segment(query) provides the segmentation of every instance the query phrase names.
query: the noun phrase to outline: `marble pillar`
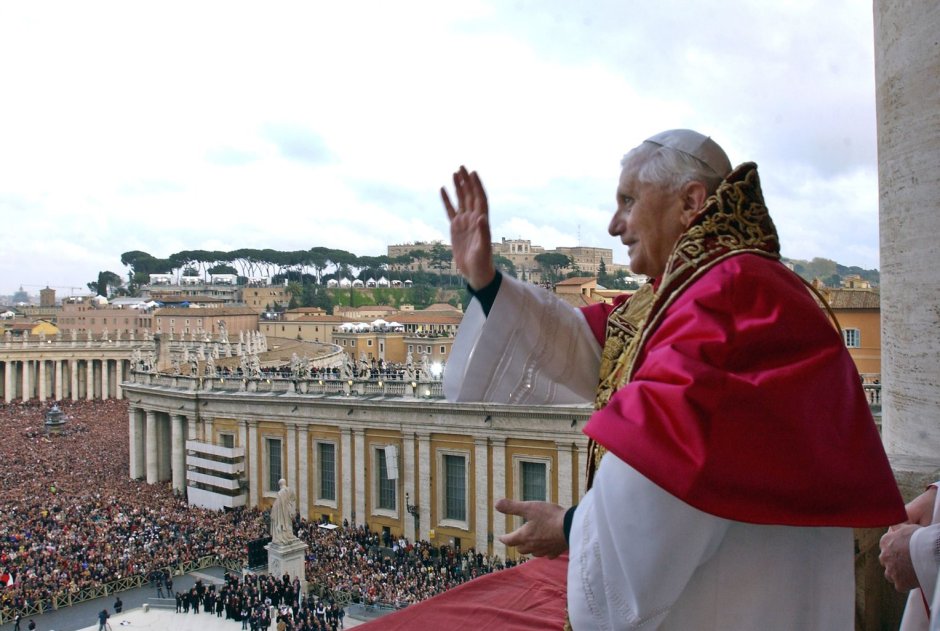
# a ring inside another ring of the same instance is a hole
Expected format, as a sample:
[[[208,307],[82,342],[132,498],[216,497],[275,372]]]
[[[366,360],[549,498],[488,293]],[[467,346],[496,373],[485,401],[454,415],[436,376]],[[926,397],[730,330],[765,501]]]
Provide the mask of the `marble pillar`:
[[[492,441],[492,454],[493,498],[507,497],[506,490],[506,454],[505,445],[506,441],[504,437],[494,437]],[[506,523],[509,518],[501,514],[495,513],[493,521],[493,553],[505,559],[507,546],[499,541],[499,537],[507,533]]]
[[[156,412],[152,410],[146,410],[145,414],[146,420],[145,456],[146,462],[146,480],[148,484],[154,484],[158,482],[158,457],[157,434],[157,423]]]
[[[413,503],[419,506],[420,529],[422,534],[426,534],[435,527],[432,521],[432,506],[431,481],[432,465],[430,443],[430,434],[426,432],[418,432],[418,461],[419,499]]]
[[[183,415],[171,415],[170,419],[171,425],[171,472],[172,488],[181,493],[185,490],[186,484],[186,469],[185,464],[186,460],[185,441],[184,430],[186,426],[186,417]]]
[[[79,398],[79,376],[78,361],[75,359],[70,359],[69,362],[70,384],[70,397],[72,401],[77,401]]]
[[[93,400],[95,392],[94,377],[94,360],[90,359],[86,360],[86,377],[85,388],[86,390],[85,395],[87,400]]]
[[[14,394],[14,386],[13,375],[15,371],[15,362],[6,360],[4,368],[4,399],[5,403],[9,403],[12,401]]]
[[[367,483],[365,478],[366,472],[366,460],[363,429],[358,428],[352,429],[356,467],[355,468],[355,491],[354,495],[355,499],[355,518],[357,524],[363,524],[367,522],[366,505]]]
[[[104,400],[108,399],[110,395],[110,388],[109,359],[101,359],[101,399]]]
[[[253,420],[247,420],[248,430],[248,443],[246,446],[248,450],[249,506],[252,507],[259,507],[261,498],[260,480],[262,476],[259,469],[257,422]]]
[[[40,358],[37,362],[38,373],[37,378],[37,397],[40,402],[45,402],[47,398],[47,387],[46,360]]]
[[[297,477],[296,440],[297,433],[295,424],[288,423],[286,429],[287,429],[286,452],[286,462],[282,464],[282,470],[284,473],[287,485],[291,489],[298,489]]]
[[[63,360],[55,360],[54,379],[54,395],[57,400],[61,401],[64,395],[63,378]]]
[[[145,451],[144,430],[141,415],[141,409],[130,406],[128,412],[129,434],[129,474],[132,479],[139,479],[144,477],[146,472],[145,465],[146,458]]]
[[[341,476],[342,492],[341,500],[342,504],[342,518],[350,523],[354,522],[353,515],[353,509],[355,500],[353,488],[353,454],[351,445],[352,441],[352,429],[347,427],[341,429],[341,446],[340,451],[342,478]]]
[[[403,435],[402,452],[404,493],[408,494],[411,505],[419,505],[419,497],[415,477],[415,447],[414,434],[409,432]],[[415,518],[409,514],[404,514],[404,537],[413,542],[420,539],[420,524],[416,530]]]
[[[310,478],[309,465],[309,446],[308,429],[306,425],[300,425],[298,428],[298,448],[297,465],[298,473],[298,509],[302,517],[309,520],[309,493],[308,482]]]
[[[474,441],[474,504],[475,508],[474,527],[476,536],[475,543],[476,551],[489,551],[489,517],[494,501],[489,495],[488,454],[488,439],[484,436],[475,436]]]
[[[32,362],[28,360],[22,362],[23,367],[22,374],[22,400],[27,401],[31,398],[32,392],[31,378]]]

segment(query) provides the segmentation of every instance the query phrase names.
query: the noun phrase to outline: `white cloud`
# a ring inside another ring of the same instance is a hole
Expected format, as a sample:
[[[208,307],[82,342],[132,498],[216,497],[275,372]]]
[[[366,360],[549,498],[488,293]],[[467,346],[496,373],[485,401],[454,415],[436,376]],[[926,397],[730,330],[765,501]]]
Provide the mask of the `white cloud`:
[[[437,190],[460,163],[479,169],[493,201],[494,239],[522,237],[547,247],[578,243],[614,248],[615,261],[625,258],[606,231],[621,154],[651,133],[670,127],[698,127],[723,143],[734,161],[757,160],[788,256],[824,256],[848,265],[877,266],[877,202],[871,9],[852,0],[724,3],[669,0],[651,3],[539,1],[438,3],[430,1],[323,3],[170,2],[155,4],[95,1],[5,5],[0,23],[0,77],[5,93],[0,123],[0,213],[5,219],[0,241],[0,295],[21,285],[83,286],[105,268],[123,274],[119,254],[136,248],[162,258],[180,249],[305,248],[321,245],[367,254],[382,254],[389,243],[448,238]]]

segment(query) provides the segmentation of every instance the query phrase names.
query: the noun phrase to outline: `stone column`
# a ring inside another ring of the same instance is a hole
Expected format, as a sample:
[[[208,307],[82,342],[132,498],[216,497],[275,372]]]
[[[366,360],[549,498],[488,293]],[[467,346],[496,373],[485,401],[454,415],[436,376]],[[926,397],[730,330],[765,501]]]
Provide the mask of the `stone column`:
[[[288,488],[298,490],[297,477],[296,442],[297,431],[296,433],[296,425],[292,423],[287,424],[286,466],[284,472]]]
[[[157,420],[157,429],[158,463],[158,480],[161,482],[172,479],[172,461],[171,434],[170,430],[171,420],[171,416],[166,413],[159,413]]]
[[[38,365],[37,390],[37,397],[40,402],[45,402],[47,397],[46,370],[46,360],[40,359],[36,362]]]
[[[86,359],[86,400],[93,400],[95,391],[94,382],[94,374],[93,359]]]
[[[493,465],[492,469],[493,483],[493,498],[499,498],[506,497],[506,481],[505,438],[499,437],[491,438]],[[494,512],[493,525],[494,540],[493,545],[493,553],[505,559],[507,546],[499,541],[499,537],[507,532],[506,527],[507,516]]]
[[[475,510],[474,527],[476,535],[475,547],[477,551],[483,552],[489,550],[489,516],[494,500],[489,497],[488,450],[488,442],[486,436],[475,436],[474,441],[474,502]]]
[[[356,524],[362,524],[366,523],[366,488],[367,480],[365,479],[366,469],[366,457],[364,443],[364,434],[363,430],[359,428],[352,429],[353,436],[355,459],[356,464],[355,471],[355,504]]]
[[[248,451],[249,507],[258,507],[260,502],[261,495],[260,490],[261,486],[260,481],[261,476],[259,470],[257,422],[253,420],[247,420],[246,423],[248,427]]]
[[[882,422],[884,443],[894,466],[906,475],[901,476],[902,487],[909,484],[912,490],[934,480],[940,465],[940,329],[937,307],[940,302],[940,281],[935,262],[940,251],[940,209],[936,200],[940,194],[940,110],[937,106],[937,96],[940,91],[940,59],[936,34],[940,26],[940,8],[933,2],[875,0],[875,58],[879,164],[882,348]]]
[[[186,457],[184,431],[187,418],[183,415],[173,415],[170,417],[171,429],[171,455],[172,487],[175,491],[184,492],[186,485]]]
[[[340,449],[342,478],[341,476],[342,490],[342,494],[341,498],[343,519],[353,522],[353,518],[352,514],[355,501],[355,497],[353,487],[353,454],[351,445],[352,441],[352,428],[342,428],[341,433],[341,445]]]
[[[878,151],[882,351],[882,437],[905,500],[912,498],[940,476],[940,311],[940,277],[935,268],[940,249],[940,205],[937,201],[940,191],[940,108],[936,107],[940,88],[940,48],[936,37],[940,27],[940,4],[915,0],[874,0],[875,66]],[[897,618],[884,615],[896,594],[885,580],[878,559],[880,530],[857,538],[856,589],[864,594],[865,612],[855,612],[861,628],[897,628]]]
[[[31,380],[32,362],[28,360],[24,360],[22,363],[23,367],[22,376],[22,401],[28,401],[31,397],[32,391]]]
[[[146,464],[146,480],[148,484],[153,484],[158,482],[158,458],[157,435],[157,425],[156,412],[152,410],[146,410],[146,437],[145,442]]]
[[[301,517],[309,520],[309,493],[308,482],[310,477],[309,470],[309,446],[308,429],[306,425],[300,425],[298,428],[298,452],[297,459],[298,481],[297,491],[298,497],[298,507]]]
[[[214,439],[213,418],[202,418],[203,426],[203,431],[204,435],[203,438],[207,443],[214,444]]]
[[[144,435],[139,408],[129,407],[128,417],[129,427],[129,474],[131,479],[139,479],[145,476],[145,452]]]
[[[430,480],[433,465],[431,456],[430,441],[430,434],[426,432],[418,432],[418,469],[419,491],[420,500],[414,503],[419,505],[421,532],[426,533],[435,527],[432,521],[432,500]]]
[[[558,466],[558,486],[557,503],[566,508],[570,507],[574,504],[572,491],[574,482],[572,477],[573,473],[572,468],[572,443],[569,441],[556,441],[556,450]]]
[[[105,358],[101,360],[101,399],[104,400],[109,399],[110,389],[109,360]]]
[[[70,386],[70,397],[72,401],[77,401],[79,398],[79,384],[78,361],[74,358],[69,360]]]
[[[402,440],[403,483],[404,491],[410,498],[410,503],[414,505],[420,505],[420,499],[415,482],[415,448],[414,433],[403,433]],[[404,536],[412,542],[420,540],[420,527],[416,530],[414,517],[406,512],[403,514],[404,524]]]
[[[5,361],[4,382],[4,399],[5,403],[10,403],[12,400],[14,395],[13,391],[14,387],[13,374],[15,371],[15,362],[11,361]]]
[[[122,383],[125,377],[125,368],[128,360],[121,359],[115,360],[115,399],[123,399],[123,390]]]
[[[54,388],[54,393],[56,400],[62,400],[64,395],[63,380],[63,360],[55,360],[55,364],[54,379],[55,383]]]
[[[187,440],[196,440],[198,439],[196,422],[194,417],[188,417],[187,423],[186,436]],[[241,440],[240,445],[245,445],[246,436],[242,436]],[[244,433],[244,429],[242,426],[242,433]]]

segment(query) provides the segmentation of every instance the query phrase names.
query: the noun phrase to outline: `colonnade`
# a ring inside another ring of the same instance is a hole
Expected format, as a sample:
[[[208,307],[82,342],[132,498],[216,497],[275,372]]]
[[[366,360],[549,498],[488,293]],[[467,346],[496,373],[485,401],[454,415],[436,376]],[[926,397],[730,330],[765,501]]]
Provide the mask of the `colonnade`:
[[[195,438],[195,423],[184,415],[167,413],[130,406],[129,411],[129,476],[134,479],[144,479],[150,484],[171,481],[173,490],[183,492],[186,486],[186,457],[185,440]]]
[[[263,395],[217,392],[206,393],[134,383],[126,385],[129,405],[129,476],[151,484],[171,482],[173,490],[190,492],[189,500],[224,505],[269,509],[275,497],[276,477],[283,477],[296,495],[298,514],[313,522],[327,516],[336,523],[366,524],[375,531],[389,530],[393,536],[458,545],[506,557],[507,551],[498,538],[518,526],[517,519],[494,513],[493,506],[500,497],[516,497],[522,491],[522,461],[544,463],[546,499],[570,506],[585,494],[583,470],[587,443],[578,426],[589,417],[589,407],[533,411],[509,406],[481,414],[477,405],[434,402],[435,411],[428,417],[428,400],[394,396],[378,401],[345,396],[327,397],[288,396],[279,401]],[[458,518],[448,514],[447,475],[442,467],[455,456],[464,461],[465,487],[458,491],[466,509]],[[236,468],[241,491],[224,474],[213,492],[206,458],[221,457],[224,463],[232,455],[240,463]],[[394,479],[394,501],[379,494]],[[324,495],[322,477],[329,476],[331,490]],[[328,461],[323,461],[323,445],[330,445]]]
[[[0,386],[4,403],[9,403],[15,400],[37,399],[42,402],[49,400],[65,400],[123,398],[122,382],[128,379],[131,360],[122,358],[58,357],[18,357],[14,358],[0,358]]]

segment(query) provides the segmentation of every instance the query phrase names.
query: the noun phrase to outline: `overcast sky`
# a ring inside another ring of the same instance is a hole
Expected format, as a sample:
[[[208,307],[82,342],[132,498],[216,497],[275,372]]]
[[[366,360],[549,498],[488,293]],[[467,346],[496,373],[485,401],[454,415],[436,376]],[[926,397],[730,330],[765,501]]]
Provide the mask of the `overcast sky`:
[[[21,285],[32,295],[48,283],[63,295],[80,292],[104,269],[126,276],[121,253],[139,249],[161,258],[180,250],[258,248],[290,250],[324,246],[370,255],[385,254],[387,244],[449,238],[437,190],[462,162],[479,171],[490,196],[493,238],[524,238],[544,247],[580,245],[613,247],[615,262],[627,263],[625,248],[606,233],[622,155],[645,138],[663,129],[689,127],[709,134],[725,147],[733,163],[757,161],[768,205],[780,231],[784,257],[808,259],[817,256],[867,268],[878,268],[876,143],[871,2],[860,0],[656,0],[479,0],[398,2],[2,2],[0,13],[0,294],[10,294]]]

